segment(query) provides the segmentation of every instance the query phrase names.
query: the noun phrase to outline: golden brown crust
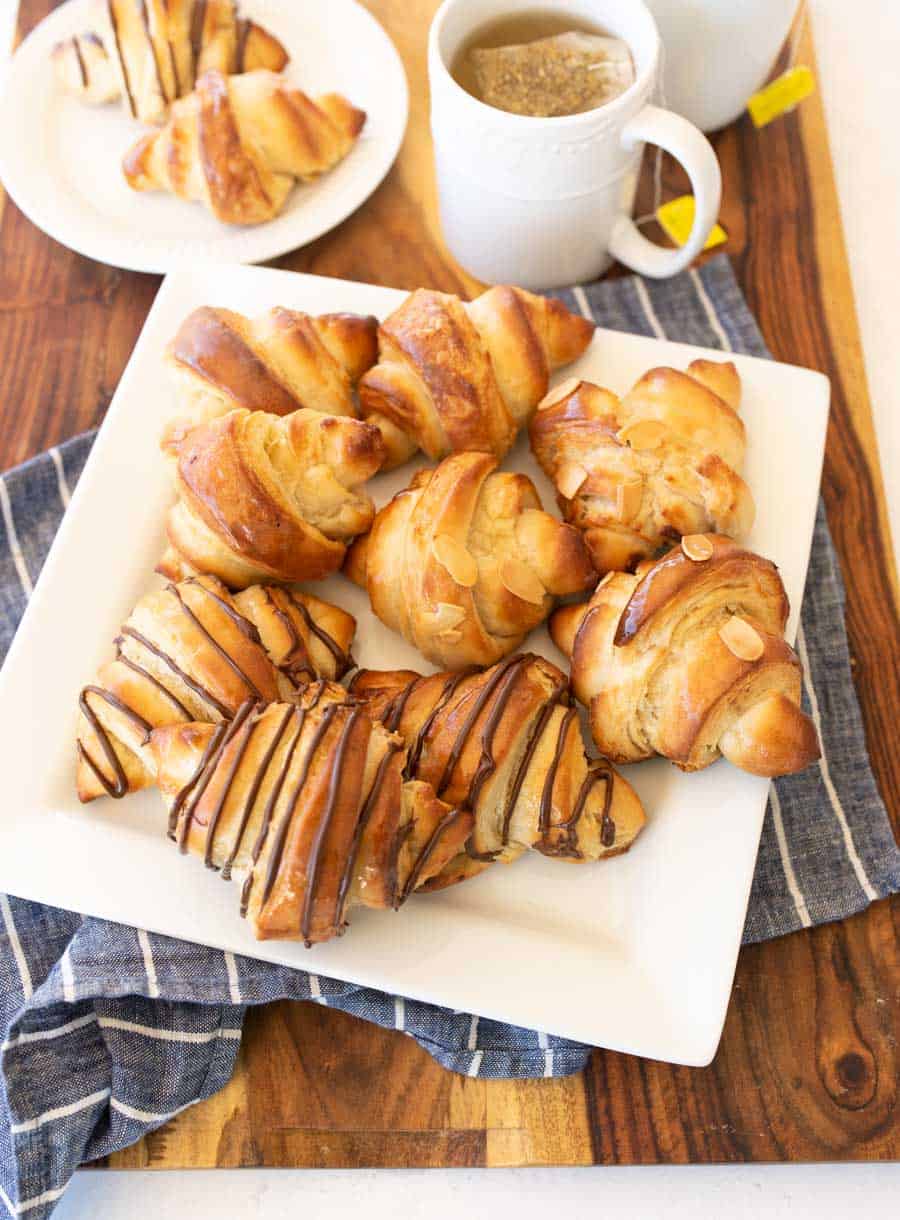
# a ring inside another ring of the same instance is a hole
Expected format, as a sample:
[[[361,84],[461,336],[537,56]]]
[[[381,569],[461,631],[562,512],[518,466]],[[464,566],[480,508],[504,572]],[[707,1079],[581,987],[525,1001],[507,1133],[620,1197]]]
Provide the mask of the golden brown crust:
[[[396,907],[458,853],[472,829],[472,816],[440,802],[426,784],[406,781],[401,774],[406,754],[399,739],[369,718],[340,688],[322,682],[306,690],[298,705],[244,706],[227,729],[190,724],[162,729],[152,735],[151,746],[161,790],[170,808],[170,833],[182,850],[200,855],[227,878],[242,877],[241,905],[259,938],[301,939],[309,944],[329,939],[345,930],[348,909],[357,902],[375,908]]]
[[[599,748],[616,762],[634,762],[660,753],[687,771],[705,768],[722,753],[738,766],[757,774],[774,776],[800,771],[820,756],[814,727],[800,707],[802,679],[800,661],[782,637],[788,613],[787,597],[776,566],[727,539],[707,534],[691,538],[638,574],[611,573],[601,581],[587,606],[565,607],[551,618],[551,636],[571,660],[573,690],[589,709],[592,734]]]
[[[453,295],[418,289],[383,323],[379,333],[379,362],[363,377],[360,387],[361,412],[381,426],[392,466],[404,461],[419,447],[434,459],[465,450],[475,450],[501,457],[510,449],[519,427],[525,423],[547,388],[550,372],[582,354],[593,333],[593,324],[567,311],[561,304],[514,287],[496,286],[468,304]]]
[[[313,101],[299,91],[290,89],[280,77],[263,69],[229,77],[210,69],[199,76],[193,92],[173,104],[167,126],[141,139],[122,161],[126,179],[135,190],[167,190],[185,199],[204,202],[222,222],[247,225],[266,222],[280,212],[296,180],[309,180],[331,169],[350,151],[365,121],[365,114],[337,95],[326,95]]]
[[[375,512],[371,501],[359,488],[378,469],[384,456],[382,444],[376,428],[351,418],[326,416],[305,409],[281,418],[267,413],[235,410],[189,432],[178,448],[177,485],[179,500],[167,517],[167,532],[172,553],[163,558],[163,571],[186,568],[213,573],[233,589],[268,580],[287,583],[320,578],[340,567],[348,540],[369,527]]]
[[[531,446],[538,461],[555,484],[564,518],[582,530],[598,571],[629,570],[684,535],[715,531],[739,538],[749,530],[754,512],[751,494],[739,473],[744,455],[744,426],[737,412],[741,383],[734,365],[695,360],[684,373],[668,368],[650,370],[621,401],[613,394],[587,382],[572,381],[552,392],[540,405],[530,424]]]
[[[377,356],[377,320],[352,314],[311,315],[278,307],[252,320],[229,310],[207,306],[194,310],[182,324],[167,350],[166,361],[174,377],[179,396],[179,409],[163,435],[162,446],[173,451],[191,428],[236,408],[285,415],[305,407],[330,415],[355,415],[353,384]]]
[[[78,735],[77,789],[82,802],[106,794],[120,797],[153,782],[154,769],[148,746],[152,729],[191,721],[216,723],[229,719],[249,697],[267,701],[296,696],[298,690],[317,678],[339,678],[353,664],[349,653],[356,621],[341,609],[311,596],[257,585],[234,598],[214,576],[193,577],[144,596],[136,605],[116,640],[117,658],[100,668],[96,680],[82,691]]]
[[[418,470],[410,485],[377,514],[369,534],[351,547],[345,571],[367,589],[375,614],[392,629],[398,631],[434,663],[454,670],[470,664],[489,665],[516,649],[527,634],[548,616],[555,596],[582,591],[593,581],[591,562],[577,532],[542,511],[534,486],[524,475],[497,471],[496,458],[481,452],[452,454],[432,470]]]
[[[170,105],[178,98],[190,93],[198,76],[212,68],[227,76],[264,68],[279,73],[287,64],[289,56],[277,38],[263,27],[239,16],[235,0],[112,0],[98,7],[100,32],[89,31],[56,46],[52,58],[58,81],[70,92],[90,104],[102,104],[123,96],[131,113],[145,123],[162,123]]]
[[[409,751],[405,774],[430,784],[440,800],[474,811],[475,826],[465,854],[453,859],[428,886],[438,889],[478,873],[494,859],[511,860],[529,847],[566,860],[596,859],[628,849],[646,820],[638,799],[628,784],[602,760],[586,760],[565,676],[545,659],[527,654],[508,658],[482,673],[442,673],[423,677],[407,671],[361,671],[352,682],[352,694],[365,702],[370,714],[403,738]]]

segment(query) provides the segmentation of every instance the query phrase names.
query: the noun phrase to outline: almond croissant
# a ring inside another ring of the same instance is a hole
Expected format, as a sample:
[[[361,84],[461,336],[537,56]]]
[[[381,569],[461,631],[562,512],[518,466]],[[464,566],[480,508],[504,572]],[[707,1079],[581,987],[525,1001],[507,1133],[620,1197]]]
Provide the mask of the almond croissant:
[[[411,892],[439,873],[462,849],[472,827],[472,814],[437,799],[428,784],[403,779],[406,752],[400,739],[375,722],[340,688],[319,682],[305,691],[298,704],[244,705],[229,725],[186,724],[154,730],[150,746],[158,771],[160,789],[170,809],[169,832],[183,851],[194,852],[225,878],[242,877],[241,908],[259,939],[301,939],[309,946],[343,932],[349,907],[355,904],[397,909]]]
[[[262,581],[289,583],[322,578],[341,566],[349,540],[370,528],[375,506],[360,486],[379,469],[385,452],[377,429],[368,423],[341,416],[325,416],[307,409],[282,417],[267,413],[235,410],[189,432],[178,447],[176,485],[179,499],[167,516],[168,547],[158,570],[174,580],[195,572],[212,573],[234,590]]]
[[[597,746],[615,762],[635,762],[661,753],[687,772],[705,768],[721,754],[743,770],[769,778],[802,770],[820,756],[816,730],[801,708],[802,671],[799,660],[782,636],[790,607],[776,566],[721,536],[697,535],[684,538],[680,546],[658,561],[642,565],[637,574],[610,573],[601,581],[588,604],[560,608],[551,619],[551,636],[571,659],[573,689],[578,699],[589,707],[592,733]]]
[[[313,100],[275,74],[261,70],[228,77],[211,70],[199,77],[193,93],[173,103],[167,125],[142,137],[126,154],[122,166],[128,184],[137,191],[165,190],[187,200],[202,202],[223,223],[249,225],[269,221],[281,211],[296,181],[309,181],[334,167],[353,147],[367,116],[338,94],[327,94]]]
[[[512,445],[518,430],[526,423],[548,388],[550,372],[580,357],[592,338],[594,324],[568,311],[559,300],[535,295],[515,287],[495,286],[467,304],[455,296],[419,288],[381,326],[379,332],[379,362],[362,379],[359,390],[362,413],[382,428],[391,467],[405,461],[420,447],[434,460],[462,450],[476,450],[502,457]]]
[[[281,43],[269,32],[251,20],[239,17],[235,0],[106,0],[98,7],[99,29],[64,40],[54,48],[52,59],[57,78],[66,89],[89,104],[102,104],[124,96],[132,116],[148,123],[163,123],[171,103],[191,92],[197,77],[212,68],[228,76],[258,69],[283,70],[289,57]]]
[[[435,468],[418,470],[410,485],[377,514],[369,534],[352,545],[344,572],[367,590],[376,616],[415,645],[429,661],[452,670],[471,664],[489,665],[516,649],[528,633],[546,619],[557,596],[585,590],[596,577],[579,533],[543,511],[535,487],[524,474],[497,471],[497,460],[486,453],[459,453],[447,458]]]
[[[82,802],[105,794],[119,798],[154,781],[154,764],[148,747],[152,730],[165,725],[197,721],[217,722],[230,719],[248,698],[268,701],[295,697],[298,690],[315,678],[339,679],[352,664],[349,652],[356,622],[347,612],[313,597],[273,587],[255,586],[233,598],[213,576],[193,577],[142,597],[125,623],[116,641],[117,655],[81,693],[78,738],[77,791]]]
[[[538,461],[556,487],[564,518],[582,530],[598,572],[630,568],[687,534],[713,531],[740,538],[750,530],[755,512],[751,493],[740,475],[745,449],[744,426],[739,416],[740,380],[733,364],[695,360],[684,373],[663,367],[647,373],[621,401],[613,394],[587,382],[568,381],[551,392],[540,405],[530,424],[531,446]]]
[[[360,376],[374,363],[377,355],[377,319],[344,313],[315,316],[277,306],[253,320],[226,309],[206,306],[194,310],[184,321],[167,349],[166,360],[176,385],[179,403],[175,418],[169,423],[162,441],[163,449],[175,449],[189,429],[238,407],[284,415],[305,407],[330,415],[356,415],[353,389]]]
[[[429,883],[432,889],[480,871],[495,859],[510,861],[531,847],[549,856],[571,860],[594,860],[626,851],[644,826],[645,814],[632,787],[603,759],[586,759],[577,712],[571,705],[566,675],[540,656],[521,654],[508,658],[484,672],[441,673],[423,677],[409,671],[386,672],[359,670],[351,684],[351,693],[366,701],[369,713],[403,738],[409,749],[404,775],[429,783],[442,801],[474,811],[474,829],[464,852]]]

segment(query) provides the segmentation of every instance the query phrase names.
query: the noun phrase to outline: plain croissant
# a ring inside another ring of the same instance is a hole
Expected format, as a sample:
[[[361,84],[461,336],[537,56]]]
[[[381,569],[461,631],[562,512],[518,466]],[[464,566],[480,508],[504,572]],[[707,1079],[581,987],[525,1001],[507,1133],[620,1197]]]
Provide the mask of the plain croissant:
[[[333,168],[353,147],[367,116],[339,94],[327,94],[313,100],[272,72],[260,70],[227,77],[211,69],[198,78],[193,93],[173,103],[167,125],[142,137],[126,154],[122,166],[128,184],[137,191],[168,191],[185,200],[203,202],[220,222],[250,226],[269,220],[280,212],[297,180],[308,181]]]
[[[342,416],[325,416],[308,409],[280,417],[269,413],[235,410],[189,432],[177,449],[176,482],[178,500],[167,515],[168,548],[158,570],[174,580],[196,572],[212,573],[234,590],[265,581],[288,583],[321,578],[341,567],[349,540],[368,529],[376,510],[361,485],[379,469],[385,453],[378,430],[368,423]]]
[[[628,569],[688,534],[716,532],[740,539],[750,530],[754,516],[753,498],[741,475],[745,446],[744,425],[739,416],[740,380],[733,364],[695,360],[684,374],[668,367],[649,371],[622,400],[590,383],[571,380],[553,390],[541,403],[530,424],[531,446],[538,461],[557,489],[564,518],[582,530],[598,571]]]
[[[551,372],[581,356],[593,336],[594,324],[568,311],[559,300],[538,296],[516,287],[496,286],[467,304],[452,295],[421,289],[413,292],[379,329],[379,362],[362,379],[359,390],[362,413],[382,428],[391,467],[408,459],[420,447],[434,461],[456,451],[477,450],[503,457],[547,390]]]
[[[196,78],[211,68],[229,76],[261,68],[279,72],[288,64],[288,52],[272,34],[251,20],[239,17],[235,0],[104,0],[98,11],[100,29],[66,39],[54,48],[52,59],[57,78],[66,90],[90,104],[103,104],[124,96],[131,115],[147,123],[163,123],[172,102],[192,92]]]
[[[309,946],[343,932],[351,905],[397,909],[414,890],[428,881],[462,851],[473,822],[470,812],[438,800],[428,784],[403,779],[406,752],[401,740],[368,717],[363,708],[339,687],[318,683],[307,688],[298,704],[244,705],[229,725],[187,724],[158,729],[150,736],[160,789],[170,809],[169,832],[181,849],[199,855],[225,878],[242,877],[241,912],[249,918],[257,938],[301,939]]]
[[[369,533],[352,545],[344,572],[368,591],[374,613],[388,626],[404,635],[432,663],[454,670],[470,664],[489,665],[518,648],[527,634],[548,616],[555,596],[584,591],[596,577],[579,533],[543,511],[535,487],[524,474],[497,471],[497,461],[490,454],[469,452],[451,455],[433,469],[418,470],[410,485],[378,513]]]
[[[801,709],[802,670],[798,657],[782,637],[790,606],[776,566],[719,535],[693,535],[659,561],[642,565],[637,574],[610,573],[601,581],[588,604],[561,608],[551,618],[552,639],[571,659],[573,691],[589,709],[592,733],[598,748],[615,762],[635,762],[661,753],[687,772],[705,768],[722,754],[741,769],[769,778],[802,770],[820,756],[815,726]]]
[[[166,357],[178,394],[178,408],[161,441],[164,449],[175,449],[191,428],[236,408],[286,415],[304,407],[329,415],[355,415],[354,385],[377,357],[377,319],[346,313],[315,316],[276,306],[253,320],[226,309],[206,306],[194,310],[184,321],[167,349]]]
[[[511,861],[530,847],[555,858],[580,861],[615,855],[627,850],[646,823],[642,806],[632,787],[603,759],[586,759],[576,708],[571,707],[566,675],[543,658],[526,653],[507,658],[484,672],[439,673],[424,677],[410,671],[359,671],[350,686],[352,694],[366,701],[369,712],[402,737],[409,748],[405,776],[428,782],[442,801],[473,811],[475,822],[467,848],[428,884],[434,889],[479,871],[495,860]]]
[[[217,722],[230,719],[245,701],[293,698],[301,687],[316,678],[339,679],[353,664],[349,652],[356,622],[347,612],[311,596],[268,587],[253,587],[235,598],[213,577],[192,578],[145,595],[136,605],[116,639],[117,655],[81,693],[77,748],[77,791],[82,802],[106,794],[117,798],[153,782],[154,766],[149,749],[150,733],[157,727],[191,721]]]

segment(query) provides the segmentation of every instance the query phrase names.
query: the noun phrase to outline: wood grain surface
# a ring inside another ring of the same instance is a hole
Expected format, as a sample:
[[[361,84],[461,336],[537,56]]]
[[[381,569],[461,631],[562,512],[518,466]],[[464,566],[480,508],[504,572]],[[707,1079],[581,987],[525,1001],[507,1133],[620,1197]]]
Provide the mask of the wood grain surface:
[[[185,1112],[137,1145],[109,1159],[110,1167],[279,1166],[418,1166],[887,1159],[899,1157],[900,903],[887,901],[852,919],[742,950],[722,1044],[711,1067],[691,1070],[597,1050],[584,1074],[560,1081],[502,1082],[463,1079],[443,1071],[412,1040],[311,1004],[279,1003],[249,1014],[236,1076],[216,1098]],[[897,827],[900,759],[895,737],[900,702],[896,584],[870,404],[820,100],[814,95],[794,113],[757,132],[746,118],[714,138],[726,182],[722,217],[740,282],[775,357],[825,371],[832,379],[833,395],[823,490],[847,585],[847,624],[874,771]],[[159,279],[104,267],[73,254],[41,235],[0,195],[0,460],[4,468],[101,420],[157,289]],[[425,35],[438,0],[372,0],[367,4],[395,40],[407,69],[413,102],[408,133],[399,160],[380,189],[351,219],[309,247],[278,261],[279,266],[406,288],[422,285],[471,294],[479,286],[453,263],[442,246],[436,217],[427,118]],[[53,6],[50,0],[22,0],[20,38]],[[666,195],[685,188],[676,168],[665,165]],[[813,51],[806,33],[798,57],[811,63]]]

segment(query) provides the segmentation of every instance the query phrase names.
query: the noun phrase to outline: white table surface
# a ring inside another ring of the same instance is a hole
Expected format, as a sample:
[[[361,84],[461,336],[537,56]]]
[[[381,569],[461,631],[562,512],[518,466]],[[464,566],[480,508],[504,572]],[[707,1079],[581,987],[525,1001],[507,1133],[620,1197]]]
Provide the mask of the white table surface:
[[[549,1209],[573,1217],[602,1214],[610,1220],[663,1215],[669,1220],[756,1219],[763,1208],[766,1220],[815,1216],[817,1220],[836,1220],[864,1204],[868,1208],[900,1198],[900,1164],[733,1166],[512,1170],[338,1171],[264,1170],[116,1173],[81,1171],[56,1211],[61,1220],[140,1220],[151,1216],[156,1220],[218,1220],[224,1214],[294,1220],[300,1206],[305,1214],[355,1217],[363,1208],[369,1220],[459,1217],[465,1209],[476,1215],[515,1198],[518,1220],[545,1219]],[[900,146],[895,125],[900,106],[900,5],[878,0],[809,0],[824,100],[887,493],[895,554],[900,565],[900,352],[896,331],[900,308],[900,241],[896,219],[900,185]],[[17,0],[0,0],[0,47],[9,45],[15,24]]]

